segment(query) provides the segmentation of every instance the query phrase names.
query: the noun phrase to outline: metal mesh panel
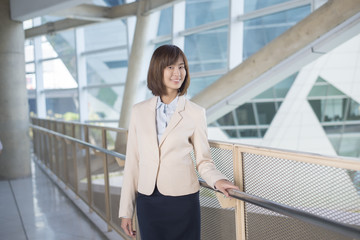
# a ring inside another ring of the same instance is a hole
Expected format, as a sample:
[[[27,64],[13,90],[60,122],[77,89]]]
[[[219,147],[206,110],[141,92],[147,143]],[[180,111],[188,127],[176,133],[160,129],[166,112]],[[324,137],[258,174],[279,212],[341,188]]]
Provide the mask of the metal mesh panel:
[[[360,196],[350,178],[347,170],[343,169],[318,165],[247,153],[243,153],[244,189],[247,193],[251,194],[297,208],[331,220],[353,225],[360,226]],[[297,235],[297,239],[346,239],[322,228],[308,225],[250,204],[246,204],[246,228],[248,239],[294,239]],[[273,233],[272,238],[270,238],[269,232]],[[314,237],[306,237],[311,233]]]
[[[245,203],[246,215],[245,214],[246,221],[246,239],[265,240],[273,240],[288,239],[295,240],[314,239],[321,240],[319,239],[328,240],[342,240],[351,239],[319,227],[282,215],[254,205],[249,203]]]
[[[201,239],[208,240],[214,240],[225,239],[227,240],[236,239],[235,222],[235,213],[234,209],[225,209],[221,208],[216,196],[215,192],[209,189],[201,188],[200,191],[201,219]],[[214,147],[211,147],[211,155],[214,162],[218,170],[228,177],[230,181],[233,181],[233,155],[232,150],[223,149]],[[194,160],[194,155],[192,152],[192,156]]]

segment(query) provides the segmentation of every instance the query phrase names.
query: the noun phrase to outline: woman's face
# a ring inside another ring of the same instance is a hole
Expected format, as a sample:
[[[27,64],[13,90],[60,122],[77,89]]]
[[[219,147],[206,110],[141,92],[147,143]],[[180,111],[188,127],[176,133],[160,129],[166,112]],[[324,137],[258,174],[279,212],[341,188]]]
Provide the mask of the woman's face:
[[[164,70],[163,78],[163,82],[166,88],[168,94],[170,94],[176,92],[176,94],[184,81],[186,75],[185,64],[182,57],[179,57],[177,61],[173,64],[169,66],[167,66]]]

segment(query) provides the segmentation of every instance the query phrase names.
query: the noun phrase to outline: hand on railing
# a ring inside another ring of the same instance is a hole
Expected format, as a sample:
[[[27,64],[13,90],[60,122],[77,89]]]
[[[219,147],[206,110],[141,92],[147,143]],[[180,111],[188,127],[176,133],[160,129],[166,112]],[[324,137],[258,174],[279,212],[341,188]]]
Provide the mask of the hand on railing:
[[[239,190],[239,188],[231,182],[225,179],[221,179],[221,180],[216,181],[215,186],[215,188],[223,193],[226,197],[230,197],[228,191],[228,190],[232,189]]]

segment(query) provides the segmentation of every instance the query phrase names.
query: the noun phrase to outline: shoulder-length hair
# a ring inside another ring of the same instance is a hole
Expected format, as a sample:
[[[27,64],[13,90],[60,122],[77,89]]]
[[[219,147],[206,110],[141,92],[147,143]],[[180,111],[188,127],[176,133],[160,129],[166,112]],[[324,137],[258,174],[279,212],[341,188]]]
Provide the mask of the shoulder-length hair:
[[[190,77],[188,67],[188,62],[186,57],[182,50],[178,47],[174,45],[162,45],[155,50],[150,61],[150,65],[148,70],[147,83],[148,88],[152,91],[153,95],[157,96],[161,96],[166,94],[166,88],[163,82],[164,69],[168,66],[175,64],[179,57],[182,57],[185,65],[186,75],[183,83],[179,89],[179,95],[185,95],[190,84]]]

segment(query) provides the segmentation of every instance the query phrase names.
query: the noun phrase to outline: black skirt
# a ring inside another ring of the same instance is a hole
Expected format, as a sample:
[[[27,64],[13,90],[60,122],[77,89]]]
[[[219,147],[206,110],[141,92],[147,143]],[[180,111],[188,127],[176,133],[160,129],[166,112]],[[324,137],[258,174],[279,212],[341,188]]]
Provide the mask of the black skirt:
[[[139,193],[136,201],[138,221],[140,229],[141,240],[200,240],[200,213],[199,192],[192,194],[181,196],[165,196],[160,193],[156,187],[153,194],[149,196]]]

